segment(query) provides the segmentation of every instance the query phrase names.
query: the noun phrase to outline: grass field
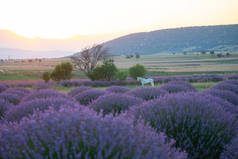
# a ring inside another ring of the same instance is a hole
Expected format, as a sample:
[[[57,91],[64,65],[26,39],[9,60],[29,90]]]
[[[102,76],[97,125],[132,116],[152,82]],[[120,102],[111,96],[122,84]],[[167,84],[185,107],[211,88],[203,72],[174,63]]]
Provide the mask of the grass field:
[[[191,54],[185,55],[181,54],[169,55],[157,54],[159,55],[143,55],[138,59],[134,58],[130,59],[125,58],[125,56],[117,56],[113,57],[116,65],[120,69],[125,70],[134,65],[138,63],[142,64],[146,67],[148,71],[147,76],[153,76],[176,75],[189,75],[212,74],[238,74],[238,53],[233,53],[230,57],[226,57],[218,58],[217,56],[208,54],[204,55]],[[0,80],[35,80],[40,79],[43,72],[46,71],[52,71],[56,65],[62,62],[69,61],[69,58],[55,58],[50,59],[43,59],[41,62],[32,60],[30,63],[29,60],[15,60],[0,62]],[[87,78],[82,72],[78,70],[74,70],[73,73],[74,74],[73,78],[77,79],[82,78]]]

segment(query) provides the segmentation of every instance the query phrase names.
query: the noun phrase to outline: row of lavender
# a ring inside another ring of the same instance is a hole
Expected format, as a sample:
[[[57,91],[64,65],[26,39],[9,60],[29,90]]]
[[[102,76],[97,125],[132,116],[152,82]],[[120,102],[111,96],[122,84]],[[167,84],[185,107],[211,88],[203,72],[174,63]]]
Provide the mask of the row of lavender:
[[[153,79],[155,83],[166,83],[170,81],[176,81],[174,80],[193,82],[201,82],[216,81],[214,82],[221,81],[231,79],[237,80],[238,79],[238,75],[237,74],[235,75],[203,75],[185,76],[165,76],[155,77],[151,78]],[[90,86],[94,87],[103,86],[122,85],[128,85],[141,84],[137,81],[132,79],[128,79],[124,81],[96,81],[86,80],[82,81],[78,80],[66,80],[58,82],[58,84],[66,87],[73,86]]]
[[[190,83],[182,81],[172,81],[160,87],[137,88],[133,90],[119,86],[113,86],[103,90],[98,90],[90,87],[84,86],[77,87],[73,89],[66,95],[50,89],[44,89],[33,91],[23,88],[8,88],[4,85],[0,85],[0,114],[1,118],[0,131],[0,158],[9,159],[17,158],[26,159],[30,158],[33,159],[52,158],[59,159],[82,158],[98,159],[111,158],[116,159],[120,158],[159,159],[183,159],[187,158],[196,159],[234,159],[238,157],[237,151],[238,145],[238,137],[236,137],[238,128],[238,81],[234,80],[226,80],[203,92],[198,92]]]

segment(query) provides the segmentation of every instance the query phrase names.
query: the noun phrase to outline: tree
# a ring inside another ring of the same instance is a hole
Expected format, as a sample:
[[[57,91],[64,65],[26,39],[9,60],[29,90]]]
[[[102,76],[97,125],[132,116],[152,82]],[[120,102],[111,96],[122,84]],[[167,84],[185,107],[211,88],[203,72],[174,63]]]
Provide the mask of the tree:
[[[137,79],[137,77],[144,77],[147,71],[146,70],[144,66],[140,64],[136,64],[136,65],[129,68],[129,73],[130,77],[135,78],[133,79]]]
[[[101,61],[108,59],[110,56],[107,48],[103,48],[103,45],[99,44],[100,45],[93,45],[92,47],[88,47],[84,49],[79,53],[76,55],[71,57],[71,60],[74,67],[77,68],[82,71],[88,76],[97,66],[98,62]]]
[[[71,63],[67,62],[65,63],[58,64],[57,66],[56,66],[51,74],[51,79],[55,81],[66,80],[67,80],[71,79],[72,75],[72,72],[73,68]]]
[[[42,76],[42,79],[47,83],[50,79],[51,73],[49,72],[44,72]]]
[[[210,51],[210,54],[213,55],[215,54],[215,51]]]
[[[115,78],[117,71],[118,71],[115,65],[113,60],[109,59],[110,60],[105,60],[101,66],[98,66],[90,73],[88,75],[91,80],[105,80],[109,81]]]
[[[141,58],[140,57],[140,54],[139,53],[135,53],[136,60],[137,59]]]
[[[201,51],[201,55],[202,53],[203,55],[206,54],[206,51]]]

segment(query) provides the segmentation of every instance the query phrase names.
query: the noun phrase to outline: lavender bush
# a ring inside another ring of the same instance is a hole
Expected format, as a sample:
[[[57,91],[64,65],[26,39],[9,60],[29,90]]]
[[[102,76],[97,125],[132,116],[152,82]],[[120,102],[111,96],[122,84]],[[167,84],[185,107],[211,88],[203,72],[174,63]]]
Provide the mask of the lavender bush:
[[[238,81],[236,80],[226,80],[220,83],[227,83],[232,84],[238,86]]]
[[[64,98],[68,98],[67,96],[55,90],[51,89],[41,89],[43,90],[38,90],[34,91],[26,96],[22,99],[23,103],[24,101],[28,101],[38,99],[54,98],[58,98],[59,97]]]
[[[238,150],[237,152],[238,148],[238,136],[235,138],[234,138],[230,144],[226,146],[224,151],[221,155],[220,159],[237,159],[238,157]]]
[[[126,95],[113,93],[111,93],[99,97],[95,100],[93,102],[90,106],[91,107],[96,111],[99,112],[102,110],[104,115],[111,113],[115,116],[116,114],[120,114],[120,113],[125,111],[126,110],[131,106],[135,105],[136,104],[142,103],[143,101],[142,99]]]
[[[5,112],[9,109],[10,109],[14,106],[13,105],[9,103],[2,99],[0,99],[0,119],[5,116]]]
[[[0,93],[6,90],[7,88],[8,87],[4,84],[0,84]]]
[[[25,88],[19,87],[15,87],[17,88],[9,88],[5,91],[4,92],[4,93],[13,94],[19,96],[21,98],[22,98],[29,93],[30,93],[30,90],[29,90]]]
[[[91,89],[91,87],[83,86],[78,87],[74,88],[70,91],[69,91],[68,95],[72,97],[73,97],[81,93],[86,90]]]
[[[169,93],[173,93],[184,92],[192,92],[196,91],[196,89],[192,89],[181,84],[176,84],[166,83],[168,84],[165,84],[159,88],[165,90]]]
[[[6,102],[16,105],[20,102],[21,98],[21,97],[15,94],[2,92],[1,94],[0,92],[0,99],[4,100]]]
[[[76,107],[78,106],[77,102],[72,99],[60,98],[60,97],[58,98],[51,98],[41,99],[43,98],[27,101],[23,102],[8,111],[5,116],[5,120],[10,121],[20,121],[23,117],[27,117],[31,115],[36,111],[44,111],[48,109],[51,107],[56,110],[58,110],[63,106],[72,107]]]
[[[238,95],[238,86],[235,85],[227,82],[222,82],[220,83],[219,83],[212,87],[211,89],[213,89],[226,90],[231,91]]]
[[[130,89],[125,87],[119,86],[112,86],[107,88],[106,87],[106,91],[114,93],[125,93],[129,91]]]
[[[185,87],[190,91],[196,92],[196,88],[188,82],[187,81],[183,81],[180,80],[176,81],[171,81],[167,83],[170,84],[181,85],[181,86]]]
[[[130,91],[129,90],[127,94],[130,95],[140,98],[141,98],[147,101],[153,99],[157,98],[161,96],[165,96],[163,95],[167,94],[167,91],[163,90],[159,88],[153,87],[148,87],[144,88],[140,87],[142,88],[137,88]]]
[[[87,90],[73,97],[79,102],[79,103],[83,105],[87,105],[91,103],[92,101],[96,99],[100,96],[104,95],[105,93],[105,91],[94,89],[90,89],[88,90]]]
[[[177,94],[170,94],[148,102],[138,107],[133,107],[128,114],[132,114],[136,119],[142,118],[159,132],[161,131],[166,133],[167,136],[176,140],[175,146],[187,151],[189,158],[194,159],[218,159],[220,155],[224,148],[224,145],[229,143],[234,135],[237,133],[237,123],[235,117],[231,113],[227,112],[219,105],[204,98],[202,94],[194,93],[181,93]]]
[[[0,125],[0,157],[6,159],[11,159],[15,158],[24,159],[41,159],[45,158],[50,159],[110,159],[180,159],[186,159],[186,154],[183,152],[179,152],[175,149],[171,147],[171,143],[165,143],[165,137],[161,134],[159,135],[153,131],[153,129],[140,123],[134,127],[131,121],[120,117],[114,118],[110,116],[103,118],[92,111],[85,108],[80,111],[68,109],[58,111],[50,110],[44,113],[37,113],[27,119],[27,117],[19,123],[7,123]]]
[[[205,91],[204,90],[203,94],[210,94],[214,96],[216,96],[223,99],[224,100],[225,100],[235,105],[238,105],[238,95],[230,91],[226,90],[210,89]]]

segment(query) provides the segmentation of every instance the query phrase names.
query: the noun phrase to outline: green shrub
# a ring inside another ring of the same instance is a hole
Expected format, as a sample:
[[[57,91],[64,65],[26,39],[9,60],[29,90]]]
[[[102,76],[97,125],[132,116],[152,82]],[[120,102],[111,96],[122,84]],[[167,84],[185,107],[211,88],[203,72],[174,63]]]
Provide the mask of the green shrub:
[[[44,72],[42,76],[42,78],[46,83],[49,82],[51,74],[50,72]]]
[[[136,65],[129,68],[129,73],[130,77],[134,78],[135,79],[138,77],[144,77],[146,73],[146,70],[144,66],[139,64],[136,64]]]
[[[73,68],[71,63],[67,62],[59,64],[55,67],[55,68],[51,74],[51,79],[55,81],[66,80],[67,80],[71,79],[72,75],[72,72]]]
[[[97,67],[94,69],[93,69],[92,73],[88,74],[88,77],[92,80],[105,80],[109,81],[113,79],[115,79],[116,74],[118,70],[117,69],[114,63],[113,64],[113,60],[105,60],[102,65]]]
[[[126,80],[127,76],[128,76],[128,72],[126,71],[118,71],[116,74],[116,79],[119,80]]]

